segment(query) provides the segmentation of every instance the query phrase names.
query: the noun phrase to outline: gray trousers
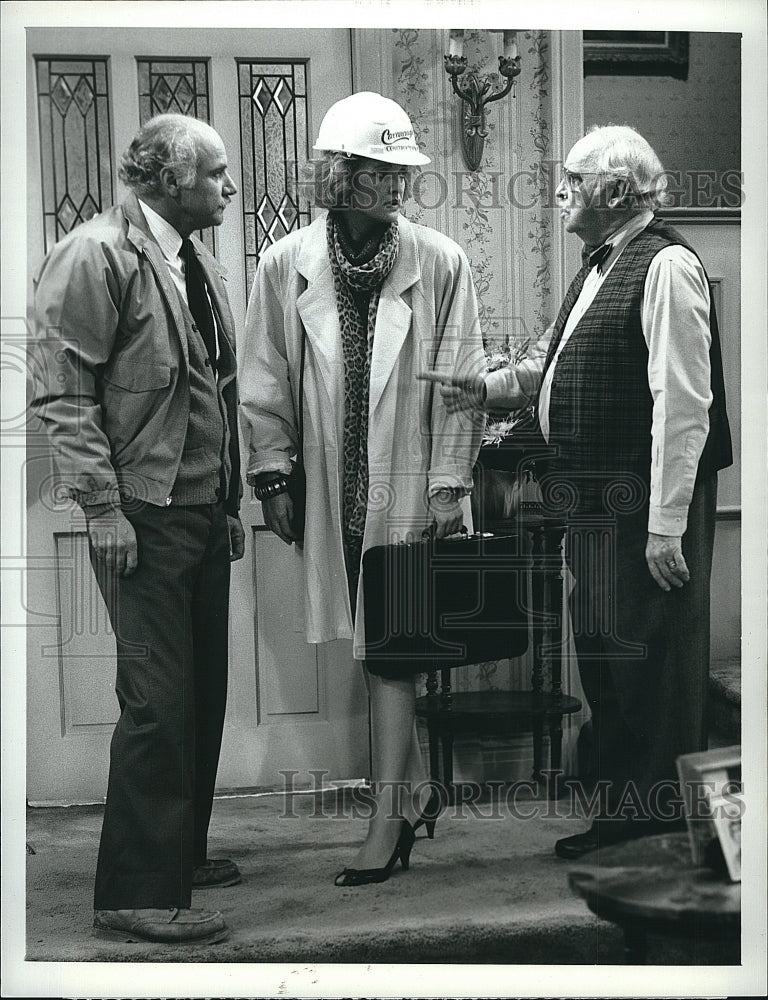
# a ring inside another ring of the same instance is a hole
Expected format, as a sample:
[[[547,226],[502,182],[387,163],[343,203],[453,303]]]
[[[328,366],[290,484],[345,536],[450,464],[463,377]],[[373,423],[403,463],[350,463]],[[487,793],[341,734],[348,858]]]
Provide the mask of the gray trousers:
[[[96,909],[190,907],[192,867],[204,862],[226,704],[228,648],[229,540],[227,517],[221,504],[163,508],[144,503],[124,511],[137,533],[139,568],[128,578],[105,573],[99,561],[92,560],[117,640],[117,696],[122,711],[112,738],[108,789],[97,867],[94,903]]]
[[[670,818],[670,802],[677,798],[675,761],[678,755],[706,749],[706,710],[709,670],[710,622],[710,578],[714,540],[717,479],[716,474],[696,483],[682,545],[691,580],[680,589],[663,592],[651,577],[644,555],[647,539],[647,510],[611,519],[584,519],[569,526],[566,543],[567,561],[576,580],[570,606],[581,680],[592,714],[596,778],[610,782],[607,805],[610,816],[634,791],[651,818]]]

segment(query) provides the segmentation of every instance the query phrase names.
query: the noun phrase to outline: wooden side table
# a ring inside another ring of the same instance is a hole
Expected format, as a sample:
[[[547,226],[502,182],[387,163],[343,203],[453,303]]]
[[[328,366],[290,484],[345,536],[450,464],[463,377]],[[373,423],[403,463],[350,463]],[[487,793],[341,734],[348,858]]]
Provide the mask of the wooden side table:
[[[562,556],[561,547],[565,526],[562,521],[543,518],[537,511],[514,520],[516,529],[529,531],[532,542],[532,602],[533,662],[531,690],[452,693],[449,669],[441,670],[441,689],[438,693],[437,672],[428,674],[426,696],[417,699],[416,714],[426,720],[428,729],[431,779],[440,784],[440,752],[442,748],[442,782],[452,803],[455,799],[453,780],[453,742],[456,734],[504,734],[525,723],[531,727],[533,736],[533,780],[546,782],[549,797],[557,797],[559,789],[557,777],[562,761],[562,717],[581,710],[581,701],[562,692]],[[545,725],[550,739],[549,771],[543,770],[543,740]],[[544,678],[547,674],[552,679],[548,689],[544,690]]]
[[[626,964],[646,964],[648,950],[647,937],[649,933],[695,939],[703,938],[730,944],[735,950],[740,934],[740,884],[730,882],[707,868],[693,866],[687,833],[676,833],[642,838],[611,846],[591,854],[569,872],[569,884],[597,916],[618,924],[624,931]]]

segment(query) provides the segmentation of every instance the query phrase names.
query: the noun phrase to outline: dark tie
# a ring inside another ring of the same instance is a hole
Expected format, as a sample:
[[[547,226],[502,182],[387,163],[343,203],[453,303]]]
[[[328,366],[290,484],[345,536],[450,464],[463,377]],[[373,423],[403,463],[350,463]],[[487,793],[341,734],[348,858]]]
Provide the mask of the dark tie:
[[[584,264],[588,265],[590,269],[597,267],[598,273],[602,273],[602,266],[606,259],[611,253],[613,249],[613,244],[606,243],[596,249],[592,249],[586,246],[584,248],[582,258]]]
[[[211,365],[215,368],[217,355],[215,325],[206,289],[203,272],[190,241],[186,238],[182,243],[181,254],[185,269],[185,278],[189,308],[198,329],[202,337]]]

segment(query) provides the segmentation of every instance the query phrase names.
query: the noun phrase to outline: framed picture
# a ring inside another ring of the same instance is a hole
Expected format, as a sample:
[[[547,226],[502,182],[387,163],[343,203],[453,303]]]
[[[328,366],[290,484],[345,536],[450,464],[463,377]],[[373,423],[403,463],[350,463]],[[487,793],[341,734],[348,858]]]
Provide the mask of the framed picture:
[[[729,801],[714,802],[713,817],[712,821],[716,832],[720,848],[730,880],[734,882],[741,881],[741,819],[744,809],[743,797],[737,793],[729,797]]]
[[[584,63],[584,75],[663,75],[686,81],[688,74],[689,50],[689,32],[642,31],[634,32],[584,30],[583,35]]]
[[[722,856],[729,876],[734,881],[740,880],[740,827],[744,806],[741,779],[741,746],[723,748],[680,756],[676,763],[685,810],[693,864],[701,866],[711,864]]]

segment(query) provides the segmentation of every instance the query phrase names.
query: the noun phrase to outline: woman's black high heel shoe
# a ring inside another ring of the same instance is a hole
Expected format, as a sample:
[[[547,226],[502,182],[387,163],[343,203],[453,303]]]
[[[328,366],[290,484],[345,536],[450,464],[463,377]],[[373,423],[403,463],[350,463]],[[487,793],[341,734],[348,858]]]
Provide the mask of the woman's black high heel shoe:
[[[414,828],[407,820],[403,819],[398,840],[392,855],[384,867],[369,869],[358,869],[346,868],[335,878],[334,885],[342,887],[358,886],[367,884],[380,883],[388,880],[399,858],[403,870],[408,870],[411,851],[415,840]]]
[[[447,796],[443,788],[433,786],[431,790],[429,800],[413,825],[413,831],[417,830],[420,826],[424,825],[429,839],[434,839],[434,831],[437,820],[445,808],[447,801]]]

